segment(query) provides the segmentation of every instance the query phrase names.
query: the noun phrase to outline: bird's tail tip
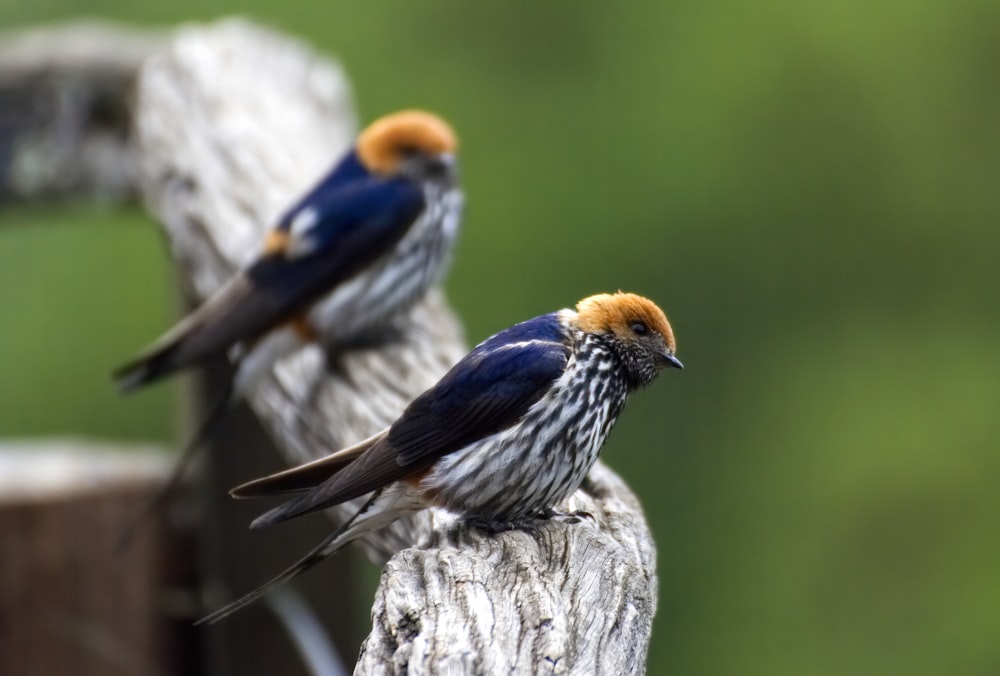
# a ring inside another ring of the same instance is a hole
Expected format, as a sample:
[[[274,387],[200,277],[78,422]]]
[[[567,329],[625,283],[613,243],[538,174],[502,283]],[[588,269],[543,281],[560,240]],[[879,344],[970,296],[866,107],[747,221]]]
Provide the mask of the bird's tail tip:
[[[251,521],[249,528],[252,530],[257,530],[277,523],[284,520],[281,510],[283,506],[279,506],[258,516]]]
[[[339,548],[331,545],[336,542],[337,536],[336,534],[323,542],[301,559],[261,586],[223,607],[196,621],[193,626],[204,626],[214,624],[258,600],[276,588],[292,580],[313,567]]]
[[[162,344],[158,343],[147,350],[115,368],[112,373],[112,378],[116,383],[120,392],[126,393],[175,373],[179,369],[184,367],[178,351],[182,344],[175,340]]]
[[[151,380],[151,373],[147,363],[144,361],[133,361],[116,368],[112,373],[111,376],[120,394],[127,394],[139,388]]]

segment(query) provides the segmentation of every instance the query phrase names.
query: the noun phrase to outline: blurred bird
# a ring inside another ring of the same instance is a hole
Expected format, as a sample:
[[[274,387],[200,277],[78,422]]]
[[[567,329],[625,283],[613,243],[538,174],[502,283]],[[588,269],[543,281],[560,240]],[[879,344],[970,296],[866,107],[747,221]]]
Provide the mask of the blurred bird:
[[[463,198],[457,182],[455,159],[457,140],[446,122],[427,112],[407,110],[376,120],[360,134],[354,146],[312,190],[291,207],[267,235],[261,255],[138,357],[117,369],[113,376],[124,393],[229,352],[233,368],[232,378],[185,450],[167,484],[120,539],[122,545],[130,539],[137,525],[169,495],[196,449],[207,439],[224,415],[278,359],[315,340],[332,351],[370,344],[384,338],[394,318],[418,301],[445,274],[458,231]]]
[[[239,498],[288,493],[302,494],[255,519],[251,528],[269,525],[373,493],[356,514],[302,559],[258,589],[200,621],[212,623],[241,608],[320,562],[348,543],[413,512],[434,506],[445,508],[493,531],[528,525],[535,519],[561,516],[553,508],[576,490],[595,461],[631,391],[651,383],[665,367],[684,368],[676,356],[673,332],[663,311],[649,300],[631,293],[593,295],[579,302],[576,311],[565,309],[523,322],[490,337],[457,363],[437,384],[414,400],[391,427],[356,445],[310,463],[244,484],[230,493]]]

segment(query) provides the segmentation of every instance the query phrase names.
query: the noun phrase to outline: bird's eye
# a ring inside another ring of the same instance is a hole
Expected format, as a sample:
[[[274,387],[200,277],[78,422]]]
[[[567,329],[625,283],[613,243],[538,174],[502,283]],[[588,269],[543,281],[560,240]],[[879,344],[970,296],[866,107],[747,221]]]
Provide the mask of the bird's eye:
[[[647,334],[649,330],[646,324],[640,321],[637,321],[632,323],[630,327],[632,331],[635,335],[642,336]]]
[[[430,156],[424,162],[424,170],[429,177],[440,178],[447,176],[449,171],[449,166],[443,158],[435,156]]]

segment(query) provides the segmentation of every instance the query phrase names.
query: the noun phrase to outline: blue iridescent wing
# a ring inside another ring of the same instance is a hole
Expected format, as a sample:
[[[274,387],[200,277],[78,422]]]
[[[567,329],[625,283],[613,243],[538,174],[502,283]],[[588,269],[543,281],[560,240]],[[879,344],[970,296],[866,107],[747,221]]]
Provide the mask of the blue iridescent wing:
[[[319,218],[308,234],[314,245],[308,254],[289,258],[278,252],[264,256],[243,272],[249,288],[237,301],[221,309],[214,321],[203,325],[199,342],[224,349],[236,342],[256,337],[300,312],[341,283],[349,279],[393,248],[414,222],[424,205],[422,192],[418,186],[404,180],[367,179],[327,193],[313,203]]]
[[[388,441],[397,454],[398,463],[403,466],[420,465],[428,458],[434,459],[509,427],[518,421],[564,371],[569,355],[569,349],[555,315],[546,315],[514,326],[492,337],[478,346],[442,378],[433,388],[414,400],[390,430]]]
[[[324,195],[334,194],[343,187],[371,177],[371,173],[362,165],[355,151],[351,150],[323,176],[318,183],[289,208],[279,220],[278,228],[288,230],[296,216],[312,204],[322,199]]]
[[[285,297],[291,302],[307,303],[352,276],[392,249],[411,227],[425,206],[423,193],[419,186],[404,179],[367,178],[335,190],[320,191],[299,213],[310,212],[312,224],[294,236],[308,253],[285,256],[280,252],[262,258],[248,270],[248,274],[259,288]]]

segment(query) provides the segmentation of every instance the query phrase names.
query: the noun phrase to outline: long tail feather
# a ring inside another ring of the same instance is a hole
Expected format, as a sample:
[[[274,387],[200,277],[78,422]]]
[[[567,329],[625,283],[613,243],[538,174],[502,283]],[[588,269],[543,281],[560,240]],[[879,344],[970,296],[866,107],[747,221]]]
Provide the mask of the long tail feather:
[[[312,568],[328,556],[338,550],[344,543],[337,543],[338,534],[326,540],[304,557],[268,582],[226,606],[195,622],[195,626],[207,624],[213,624],[259,599],[271,591]]]
[[[352,532],[352,528],[360,515],[369,510],[379,497],[378,493],[373,495],[355,515],[301,559],[264,584],[233,602],[195,622],[195,626],[206,624],[213,624],[259,599],[274,589],[307,571],[360,535],[368,531]]]
[[[162,509],[167,502],[175,493],[188,468],[198,453],[215,432],[235,401],[233,382],[231,379],[211,408],[209,414],[202,422],[194,435],[187,444],[165,483],[157,489],[140,510],[122,529],[114,545],[114,553],[120,555],[130,546],[139,530],[149,519]]]
[[[428,506],[420,494],[404,482],[397,482],[383,489],[377,490],[354,515],[331,535],[297,562],[257,589],[198,621],[195,625],[212,624],[259,599],[267,593],[310,569],[354,540],[385,527],[403,516]]]
[[[318,486],[351,464],[373,445],[387,435],[388,429],[382,431],[354,445],[310,462],[247,482],[230,490],[230,495],[236,499],[252,498],[309,491]]]

